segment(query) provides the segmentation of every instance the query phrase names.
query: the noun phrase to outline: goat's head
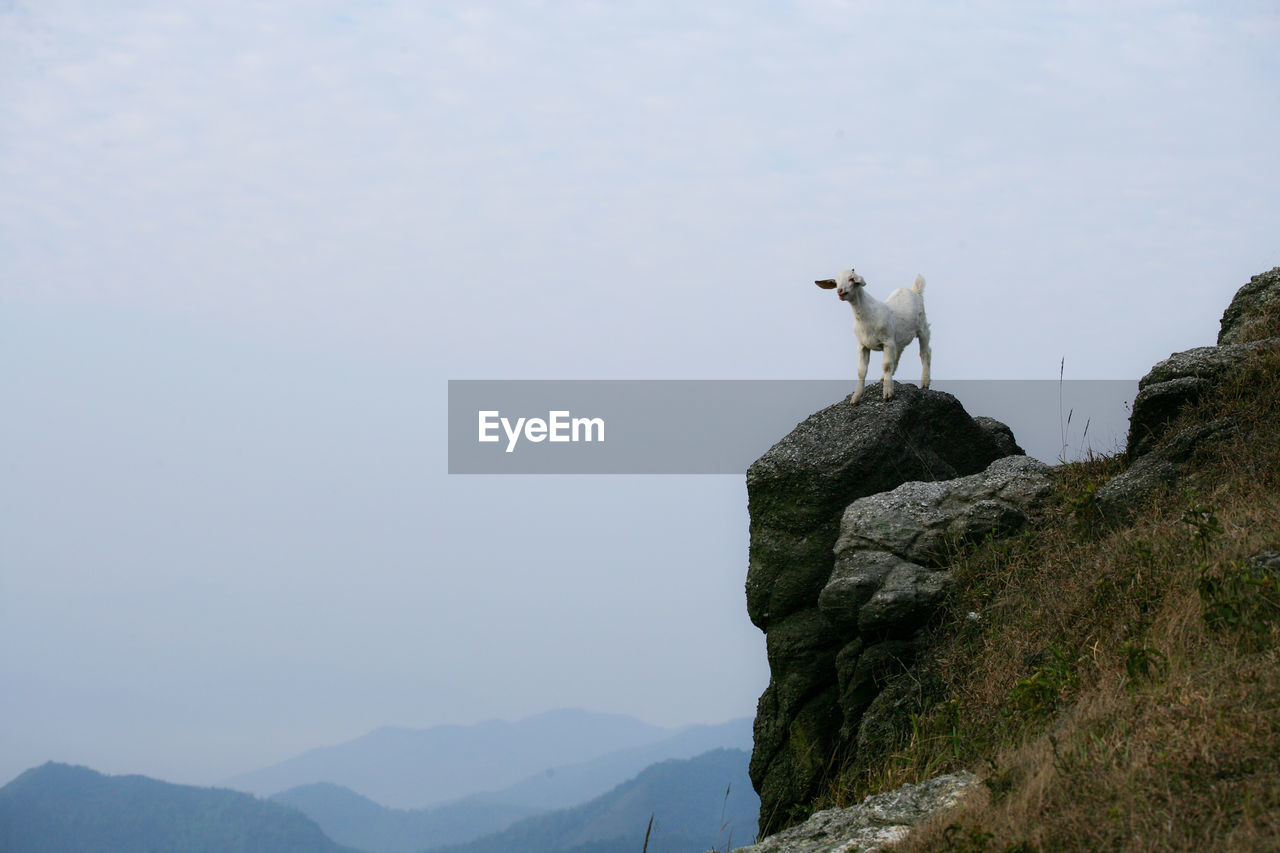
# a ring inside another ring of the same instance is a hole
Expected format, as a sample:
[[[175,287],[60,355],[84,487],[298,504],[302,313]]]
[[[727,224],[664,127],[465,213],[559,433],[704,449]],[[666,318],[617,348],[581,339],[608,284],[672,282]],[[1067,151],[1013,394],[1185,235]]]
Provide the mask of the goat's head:
[[[865,279],[852,269],[848,269],[841,272],[836,279],[828,279],[815,281],[816,285],[824,289],[836,289],[838,297],[842,300],[847,300],[854,288],[866,286]]]

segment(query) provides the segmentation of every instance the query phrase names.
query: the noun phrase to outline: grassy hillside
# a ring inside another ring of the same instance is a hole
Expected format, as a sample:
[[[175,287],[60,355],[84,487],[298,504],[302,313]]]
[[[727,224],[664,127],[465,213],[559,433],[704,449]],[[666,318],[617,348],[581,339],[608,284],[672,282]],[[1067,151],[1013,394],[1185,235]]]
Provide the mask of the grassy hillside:
[[[295,810],[234,791],[175,785],[139,776],[109,777],[84,768],[50,763],[27,771],[0,790],[0,851],[7,853],[116,853],[123,851],[165,851],[169,853],[354,853],[332,842],[313,822]]]
[[[985,777],[984,787],[958,810],[935,819],[898,849],[917,851],[1148,850],[1280,850],[1280,568],[1252,567],[1246,560],[1262,551],[1280,551],[1280,353],[1273,349],[1257,355],[1171,429],[1231,416],[1236,432],[1198,447],[1188,477],[1119,526],[1106,526],[1095,511],[1094,490],[1126,466],[1123,457],[1100,458],[1056,469],[1056,505],[1046,522],[1016,538],[967,550],[956,557],[956,590],[946,614],[933,628],[925,667],[910,674],[917,688],[901,729],[855,767],[833,775],[828,793],[814,807],[851,804],[865,795],[964,767]]]

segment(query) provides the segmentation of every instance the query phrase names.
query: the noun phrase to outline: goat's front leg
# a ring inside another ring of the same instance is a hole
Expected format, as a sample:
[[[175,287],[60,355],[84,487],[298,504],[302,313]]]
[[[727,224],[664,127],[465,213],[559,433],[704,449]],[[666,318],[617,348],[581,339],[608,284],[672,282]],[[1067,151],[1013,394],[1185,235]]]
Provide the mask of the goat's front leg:
[[[866,347],[859,347],[858,380],[856,388],[851,399],[851,404],[856,406],[863,392],[865,382],[865,378],[869,363],[870,349]]]
[[[896,369],[900,351],[895,348],[887,342],[884,348],[884,357],[882,366],[883,370],[883,399],[887,401],[893,397],[893,381],[892,376]]]

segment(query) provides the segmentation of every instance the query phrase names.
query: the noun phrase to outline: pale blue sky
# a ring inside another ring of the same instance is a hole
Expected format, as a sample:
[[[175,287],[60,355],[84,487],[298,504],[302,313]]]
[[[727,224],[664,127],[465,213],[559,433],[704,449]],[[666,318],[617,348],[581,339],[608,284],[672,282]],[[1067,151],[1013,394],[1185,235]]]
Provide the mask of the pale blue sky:
[[[936,378],[1055,378],[1062,358],[1069,378],[1136,378],[1171,351],[1213,342],[1222,307],[1247,277],[1279,263],[1280,16],[1271,2],[892,3],[888,2],[209,2],[0,1],[0,710],[0,778],[49,759],[204,783],[387,724],[418,726],[520,716],[565,705],[629,713],[665,725],[748,716],[767,677],[761,637],[745,620],[746,490],[738,478],[449,478],[444,472],[445,381],[451,378],[833,378],[853,375],[851,314],[811,282],[854,264],[880,295],[926,274]],[[919,373],[914,349],[903,358],[902,379]]]

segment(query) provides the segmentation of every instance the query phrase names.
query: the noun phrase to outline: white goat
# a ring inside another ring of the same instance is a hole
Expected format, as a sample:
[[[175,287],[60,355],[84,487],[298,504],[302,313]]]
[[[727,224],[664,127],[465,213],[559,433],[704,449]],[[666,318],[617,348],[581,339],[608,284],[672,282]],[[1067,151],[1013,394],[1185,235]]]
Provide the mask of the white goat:
[[[862,395],[871,350],[883,350],[883,398],[888,401],[893,395],[892,378],[902,351],[914,338],[918,338],[923,369],[921,387],[928,388],[930,380],[930,328],[926,319],[923,301],[924,277],[917,275],[912,289],[902,288],[894,291],[883,304],[865,292],[866,280],[850,268],[841,272],[836,279],[819,280],[814,283],[824,289],[836,289],[840,299],[849,302],[855,314],[854,328],[860,346],[857,387],[850,402],[856,405]]]

